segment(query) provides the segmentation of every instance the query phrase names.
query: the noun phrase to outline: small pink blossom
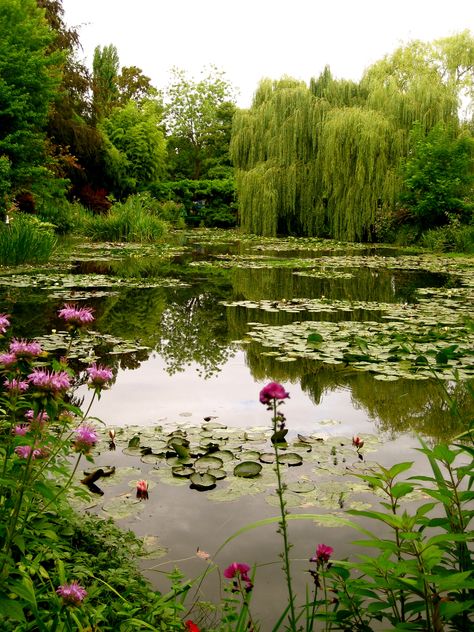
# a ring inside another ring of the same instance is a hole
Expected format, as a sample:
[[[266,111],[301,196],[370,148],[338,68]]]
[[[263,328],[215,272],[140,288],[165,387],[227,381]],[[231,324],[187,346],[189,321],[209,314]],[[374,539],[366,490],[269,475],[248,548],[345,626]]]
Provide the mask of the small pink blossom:
[[[137,480],[136,491],[136,498],[140,499],[141,500],[148,500],[149,496],[148,491],[148,484],[146,480],[139,480],[138,482]]]
[[[76,581],[74,581],[69,584],[64,584],[58,587],[56,591],[57,594],[62,597],[63,601],[66,603],[74,605],[79,605],[84,599],[87,595],[87,591]]]
[[[29,359],[40,356],[42,352],[42,349],[40,344],[36,342],[29,342],[25,340],[13,339],[10,344],[9,349],[10,353],[14,354],[18,359]]]
[[[249,591],[252,589],[253,585],[251,580],[248,575],[248,573],[250,570],[250,566],[244,563],[238,563],[234,562],[226,568],[223,572],[224,577],[236,580],[240,577],[241,580],[246,583],[246,590]]]
[[[34,449],[28,445],[18,446],[15,448],[15,452],[20,458],[27,459],[29,458],[32,452],[32,459],[38,458],[42,456],[42,451],[39,449]]]
[[[28,390],[29,386],[28,382],[15,378],[10,380],[5,378],[4,382],[4,386],[13,394],[19,394],[24,392]]]
[[[0,333],[5,333],[7,329],[10,325],[10,322],[7,314],[0,314]]]
[[[80,327],[91,323],[95,320],[92,312],[93,312],[92,308],[86,307],[81,307],[79,308],[71,304],[65,304],[63,308],[58,311],[58,316],[66,321],[66,323],[75,327]]]
[[[310,558],[310,562],[314,562],[319,565],[327,564],[334,550],[333,548],[324,544],[319,544],[316,549],[316,552],[314,556]]]
[[[17,436],[25,436],[30,429],[30,426],[26,424],[22,424],[15,426],[14,433]]]
[[[64,371],[55,372],[42,369],[35,369],[28,377],[29,382],[40,390],[55,394],[68,389],[71,386],[69,374]]]
[[[16,363],[18,359],[16,355],[13,353],[6,353],[4,354],[0,354],[0,364],[7,368],[12,366]]]
[[[87,454],[90,450],[96,443],[98,439],[98,435],[93,426],[88,424],[84,424],[75,429],[75,434],[74,447],[76,452],[82,452]]]
[[[364,441],[358,436],[354,436],[352,439],[352,445],[358,450],[362,448],[364,444]]]
[[[273,400],[281,400],[289,398],[289,393],[285,391],[284,387],[280,384],[275,382],[271,382],[264,387],[260,392],[259,398],[261,403],[267,405]]]
[[[92,388],[105,388],[108,382],[112,379],[113,375],[112,370],[108,368],[101,365],[95,363],[86,369],[89,376],[88,385]]]
[[[32,409],[29,409],[25,414],[25,418],[31,422],[36,424],[43,425],[47,420],[48,422],[49,418],[48,414],[44,411],[42,411],[36,414],[35,413]]]

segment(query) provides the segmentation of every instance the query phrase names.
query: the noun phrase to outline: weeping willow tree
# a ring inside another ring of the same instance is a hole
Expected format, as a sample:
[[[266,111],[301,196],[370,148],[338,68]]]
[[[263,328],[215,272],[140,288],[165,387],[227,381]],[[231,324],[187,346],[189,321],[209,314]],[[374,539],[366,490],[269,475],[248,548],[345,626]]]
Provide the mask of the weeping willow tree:
[[[348,241],[373,240],[377,216],[395,207],[401,188],[400,165],[410,150],[410,131],[416,123],[427,132],[440,122],[453,124],[457,122],[460,88],[466,89],[466,79],[472,66],[471,56],[462,55],[455,36],[430,45],[414,42],[377,63],[367,71],[360,83],[334,79],[328,68],[308,85],[287,76],[276,82],[266,78],[260,83],[250,109],[238,112],[234,118],[231,146],[231,154],[236,170],[236,183],[243,231],[261,235],[292,234],[307,236],[326,236]],[[461,41],[474,41],[464,33]]]

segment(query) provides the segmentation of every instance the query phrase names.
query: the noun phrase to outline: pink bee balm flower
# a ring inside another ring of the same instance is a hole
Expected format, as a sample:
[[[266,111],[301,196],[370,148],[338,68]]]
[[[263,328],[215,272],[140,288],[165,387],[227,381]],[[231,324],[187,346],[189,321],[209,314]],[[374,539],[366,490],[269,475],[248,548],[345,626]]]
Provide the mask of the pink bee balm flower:
[[[364,444],[364,441],[358,436],[354,436],[352,440],[352,445],[358,450],[362,448]]]
[[[5,314],[0,314],[0,333],[5,333],[7,329],[10,325],[10,322],[7,315]]]
[[[4,386],[13,394],[19,394],[24,392],[28,390],[29,386],[28,382],[15,378],[10,380],[5,378],[4,382]]]
[[[74,447],[76,452],[88,453],[98,440],[98,434],[92,426],[88,424],[84,424],[75,429],[75,436]]]
[[[5,367],[10,367],[16,363],[18,359],[16,355],[13,353],[7,353],[3,354],[0,354],[0,364],[1,364]]]
[[[316,555],[310,558],[310,562],[314,562],[318,564],[318,565],[322,565],[326,564],[329,560],[334,550],[333,548],[324,544],[319,544],[316,549]]]
[[[75,605],[79,605],[84,599],[87,595],[87,591],[76,581],[74,581],[69,584],[60,585],[56,591],[59,596],[61,596],[65,603]]]
[[[14,434],[17,436],[23,436],[27,434],[27,433],[30,429],[29,425],[21,424],[16,426],[14,430]]]
[[[38,458],[42,456],[42,453],[40,449],[34,449],[28,445],[20,446],[15,448],[15,452],[19,457],[27,460],[32,452],[32,459]]]
[[[66,321],[70,325],[77,327],[83,326],[91,323],[95,320],[92,312],[93,312],[92,308],[87,307],[83,307],[79,308],[74,305],[69,304],[65,304],[63,308],[58,311],[58,316]]]
[[[137,480],[136,491],[136,498],[140,499],[141,500],[146,500],[149,498],[148,491],[148,484],[146,480],[139,480],[138,482]]]
[[[112,370],[101,365],[97,365],[95,363],[86,369],[89,376],[89,380],[88,383],[90,387],[95,388],[104,388],[108,382],[112,379],[113,375]]]
[[[42,353],[42,349],[40,344],[36,342],[30,342],[23,340],[13,339],[10,344],[9,349],[10,353],[14,354],[18,359],[30,359],[34,357],[38,357]]]
[[[68,389],[71,386],[69,374],[64,371],[55,372],[42,369],[35,369],[28,377],[29,382],[40,390],[55,394]]]
[[[37,414],[31,409],[29,409],[25,414],[25,418],[31,422],[33,422],[41,425],[45,423],[45,422],[49,420],[49,418],[48,414],[44,411],[42,411]]]
[[[280,384],[275,382],[271,382],[264,387],[260,392],[259,398],[261,403],[267,405],[273,400],[281,400],[289,398],[289,393],[285,391],[284,387]]]

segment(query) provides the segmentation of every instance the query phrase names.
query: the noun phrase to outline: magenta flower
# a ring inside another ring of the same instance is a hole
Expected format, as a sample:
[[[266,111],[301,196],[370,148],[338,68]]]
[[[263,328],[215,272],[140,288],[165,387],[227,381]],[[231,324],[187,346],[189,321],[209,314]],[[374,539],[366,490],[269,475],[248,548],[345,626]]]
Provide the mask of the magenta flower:
[[[81,452],[87,454],[90,450],[96,443],[98,439],[98,435],[93,426],[87,424],[83,424],[76,429],[75,432],[74,448],[76,452]]]
[[[67,390],[71,386],[69,374],[64,371],[55,372],[42,369],[35,369],[32,373],[28,375],[28,381],[40,390],[54,394]]]
[[[31,422],[36,424],[43,425],[47,420],[48,422],[49,418],[48,414],[44,411],[42,411],[37,414],[31,409],[29,409],[25,414],[25,418]]]
[[[227,578],[233,578],[239,575],[243,577],[244,575],[246,576],[250,570],[250,566],[246,564],[238,563],[234,562],[224,570],[223,575]]]
[[[34,449],[28,445],[20,446],[15,448],[15,452],[19,457],[27,460],[32,452],[32,459],[38,458],[42,456],[42,451],[39,449]]]
[[[148,484],[146,480],[139,480],[138,482],[137,480],[136,491],[136,498],[142,500],[148,500],[149,497],[148,492]]]
[[[17,436],[23,436],[27,434],[27,433],[30,429],[29,425],[23,424],[21,424],[16,426],[14,430],[14,434]]]
[[[58,316],[66,321],[66,323],[74,327],[80,327],[91,323],[95,320],[92,312],[93,312],[92,308],[84,307],[79,308],[74,305],[69,304],[65,304],[63,308],[58,311]]]
[[[17,356],[13,353],[7,353],[3,354],[0,354],[0,364],[7,368],[13,366],[17,361]]]
[[[9,349],[10,353],[15,355],[19,359],[30,359],[34,357],[38,357],[42,353],[42,349],[40,344],[36,342],[30,342],[23,340],[13,339],[10,344]]]
[[[5,314],[0,314],[0,333],[5,333],[7,329],[10,325],[10,322],[7,315]]]
[[[28,382],[15,378],[10,380],[5,378],[4,382],[4,386],[13,394],[20,394],[28,390],[29,386]]]
[[[86,369],[89,376],[88,385],[92,388],[106,388],[107,383],[112,379],[113,375],[112,370],[101,365],[95,363]]]
[[[87,595],[87,591],[76,581],[74,581],[69,584],[64,584],[58,587],[56,591],[57,594],[62,597],[63,601],[68,604],[79,605],[84,599]]]
[[[319,544],[316,549],[316,552],[314,556],[310,558],[309,562],[315,562],[319,566],[326,564],[329,560],[334,550],[333,548],[324,544]]]
[[[260,392],[259,398],[261,403],[267,405],[273,400],[281,400],[289,398],[289,393],[285,391],[284,387],[280,384],[275,382],[271,382],[264,387]]]
[[[352,445],[358,450],[362,448],[364,444],[364,441],[358,436],[354,436],[352,440]]]

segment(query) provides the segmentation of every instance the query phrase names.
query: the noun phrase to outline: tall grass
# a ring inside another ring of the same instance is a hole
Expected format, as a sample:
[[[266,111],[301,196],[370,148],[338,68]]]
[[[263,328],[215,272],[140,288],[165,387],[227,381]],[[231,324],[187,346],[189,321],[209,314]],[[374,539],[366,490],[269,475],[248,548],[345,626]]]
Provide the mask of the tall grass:
[[[161,238],[167,231],[167,223],[162,219],[157,217],[147,203],[147,197],[136,194],[121,202],[115,203],[106,215],[98,215],[90,219],[85,226],[85,234],[96,241],[146,242],[152,242]]]
[[[35,217],[16,213],[9,224],[0,224],[0,265],[6,265],[13,266],[28,263],[43,263],[47,262],[55,250],[57,242],[54,232],[54,227],[50,224],[42,222]]]

